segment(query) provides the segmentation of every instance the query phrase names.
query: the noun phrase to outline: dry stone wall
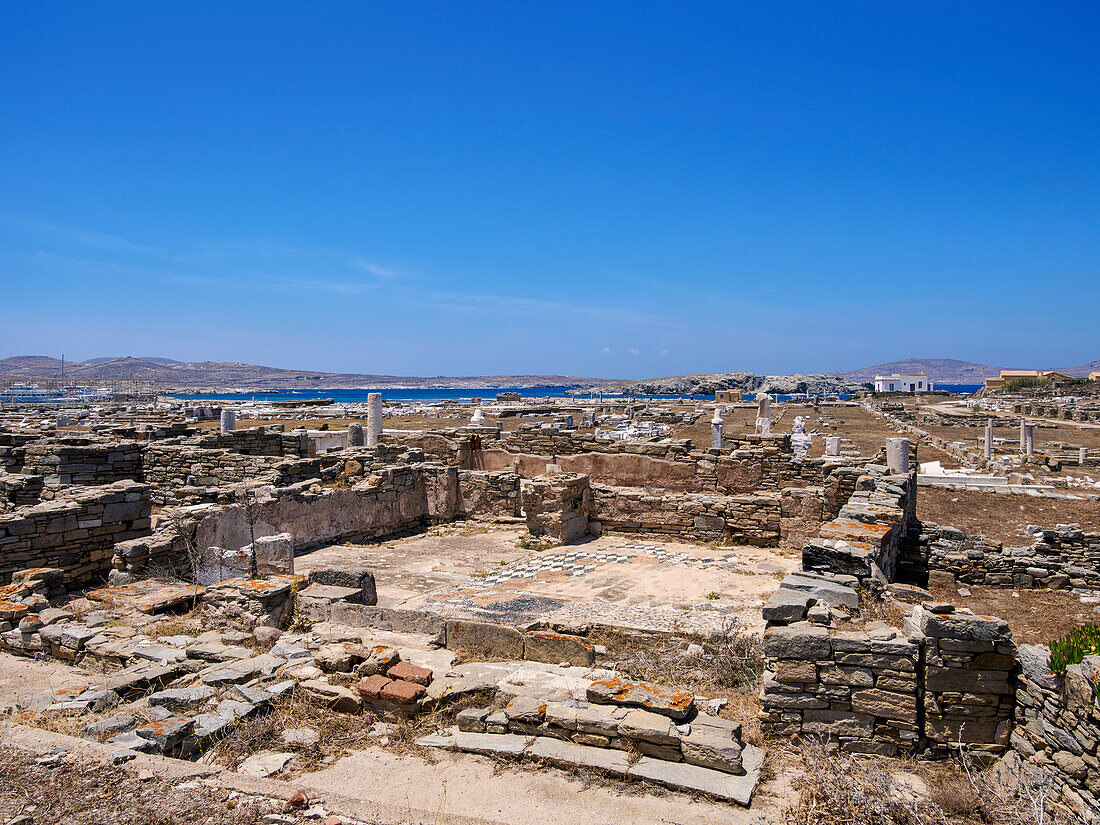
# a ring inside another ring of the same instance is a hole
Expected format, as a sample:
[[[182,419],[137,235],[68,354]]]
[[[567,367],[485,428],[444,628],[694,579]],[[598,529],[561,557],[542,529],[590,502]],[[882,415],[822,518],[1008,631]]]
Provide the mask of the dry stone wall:
[[[1100,754],[1100,711],[1095,686],[1100,678],[1100,656],[1086,657],[1081,663],[1069,666],[1064,674],[1056,675],[1049,670],[1049,650],[1043,646],[1021,645],[1019,649],[1020,673],[1016,683],[1015,724],[1011,734],[1011,745],[1025,763],[1042,771],[1051,782],[1054,800],[1068,807],[1083,823],[1100,822]]]
[[[73,486],[90,486],[107,484],[122,480],[142,480],[141,444],[131,441],[92,441],[86,438],[64,438],[27,444],[24,448],[22,473],[42,475],[46,487],[57,489]]]
[[[970,537],[953,528],[929,523],[921,526],[914,557],[916,569],[922,569],[925,583],[929,571],[947,571],[961,583],[1018,588],[1100,588],[1100,534],[1085,532],[1073,526],[1035,530],[1035,543],[1029,546],[1007,546],[980,536]]]
[[[110,569],[115,543],[148,534],[150,527],[151,500],[148,486],[132,481],[121,481],[101,487],[78,488],[69,496],[27,507],[0,517],[0,576],[5,579],[17,570],[42,567],[61,568],[67,584],[82,584],[104,575]]]
[[[696,541],[717,541],[772,546],[779,542],[781,519],[781,498],[775,494],[737,495],[733,496],[654,492],[639,488],[616,487],[598,484],[593,486],[593,518],[605,530],[628,533],[649,533]]]
[[[825,735],[837,741],[844,752],[894,755],[930,747],[948,749],[963,744],[997,752],[1003,751],[1009,740],[1013,707],[1012,677],[1016,668],[1015,649],[1008,625],[1003,620],[955,612],[948,604],[932,608],[917,607],[901,631],[882,626],[866,632],[833,631],[806,621],[770,627],[765,636],[766,669],[761,697],[763,729],[768,733],[787,735]]]

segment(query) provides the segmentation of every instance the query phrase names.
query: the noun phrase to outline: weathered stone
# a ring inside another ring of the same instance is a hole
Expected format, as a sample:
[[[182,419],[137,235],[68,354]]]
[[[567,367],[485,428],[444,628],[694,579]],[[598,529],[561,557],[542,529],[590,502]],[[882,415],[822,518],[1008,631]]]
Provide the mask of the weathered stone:
[[[573,666],[590,667],[595,663],[595,647],[580,637],[543,631],[526,633],[524,640],[524,658],[528,660],[555,664],[566,662]]]
[[[447,620],[446,625],[446,648],[487,659],[503,659],[520,660],[524,658],[524,636],[515,629],[487,623],[458,620]]]
[[[829,658],[831,652],[831,644],[828,632],[825,628],[801,625],[772,628],[765,633],[765,655],[771,658],[786,659],[817,660]]]
[[[694,695],[689,692],[670,689],[647,683],[613,678],[592,682],[588,687],[586,693],[588,701],[600,704],[612,704],[629,707],[637,707],[678,720],[688,717],[694,709]]]

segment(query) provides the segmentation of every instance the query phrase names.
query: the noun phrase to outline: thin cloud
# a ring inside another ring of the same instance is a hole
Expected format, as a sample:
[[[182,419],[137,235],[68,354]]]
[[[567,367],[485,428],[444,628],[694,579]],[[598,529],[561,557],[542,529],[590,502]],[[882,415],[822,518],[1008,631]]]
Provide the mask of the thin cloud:
[[[627,353],[632,356],[639,356],[639,350],[633,347],[627,348]]]
[[[661,350],[657,353],[659,357],[664,357],[669,355],[670,354],[670,350],[666,348]]]
[[[613,354],[613,350],[609,347],[606,346],[601,349],[602,354],[608,355],[612,355]]]
[[[381,279],[389,281],[396,280],[402,280],[411,277],[408,273],[403,272],[379,265],[375,263],[358,258],[353,258],[348,261],[348,265],[352,268]]]

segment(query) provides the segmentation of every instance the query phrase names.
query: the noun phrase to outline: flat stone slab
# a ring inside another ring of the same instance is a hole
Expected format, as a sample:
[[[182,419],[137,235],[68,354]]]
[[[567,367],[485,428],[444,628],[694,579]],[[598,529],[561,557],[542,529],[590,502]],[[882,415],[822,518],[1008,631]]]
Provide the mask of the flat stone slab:
[[[546,761],[556,765],[572,765],[608,771],[625,777],[630,767],[630,756],[624,751],[608,748],[587,746],[550,737],[536,737],[524,755]]]
[[[648,779],[674,789],[695,792],[700,792],[748,806],[758,783],[764,758],[764,751],[746,743],[742,756],[745,774],[735,775],[681,762],[670,762],[643,756],[639,761],[628,769],[627,776],[634,778]]]
[[[282,752],[261,752],[246,758],[237,769],[237,773],[249,776],[261,778],[267,777],[282,771],[293,758],[294,754]]]
[[[533,737],[514,734],[490,734],[466,732],[451,728],[446,731],[429,735],[416,740],[415,744],[426,747],[449,748],[471,753],[487,755],[507,755],[518,756],[523,754]]]
[[[628,754],[620,750],[582,745],[549,737],[530,737],[513,734],[493,734],[465,732],[450,728],[415,740],[416,745],[451,749],[477,754],[523,756],[540,759],[556,765],[596,768],[627,778],[646,779],[677,790],[706,793],[711,796],[748,806],[759,781],[765,754],[763,750],[748,744],[744,744],[742,758],[745,772],[739,776],[681,762],[671,762],[644,756],[632,765]]]
[[[327,584],[313,583],[299,593],[300,597],[313,598],[328,601],[349,601],[362,596],[362,589]]]
[[[678,720],[685,719],[691,712],[694,706],[694,695],[690,692],[666,688],[654,684],[625,680],[617,677],[593,682],[587,687],[587,700],[596,703],[640,708]]]

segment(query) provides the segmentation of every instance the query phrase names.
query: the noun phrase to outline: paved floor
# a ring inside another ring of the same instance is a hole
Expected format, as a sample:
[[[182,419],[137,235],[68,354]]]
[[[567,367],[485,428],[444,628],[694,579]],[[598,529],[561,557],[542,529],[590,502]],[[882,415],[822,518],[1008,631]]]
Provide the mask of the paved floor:
[[[334,563],[357,563],[375,572],[380,605],[428,610],[454,616],[479,617],[513,623],[543,619],[580,623],[593,621],[654,630],[705,631],[718,628],[733,613],[751,626],[761,626],[760,608],[786,572],[799,566],[796,555],[755,547],[721,547],[664,542],[621,536],[607,536],[570,546],[537,551],[520,548],[521,529],[452,527],[378,545],[333,545],[297,557],[296,572],[307,573],[312,568]]]

